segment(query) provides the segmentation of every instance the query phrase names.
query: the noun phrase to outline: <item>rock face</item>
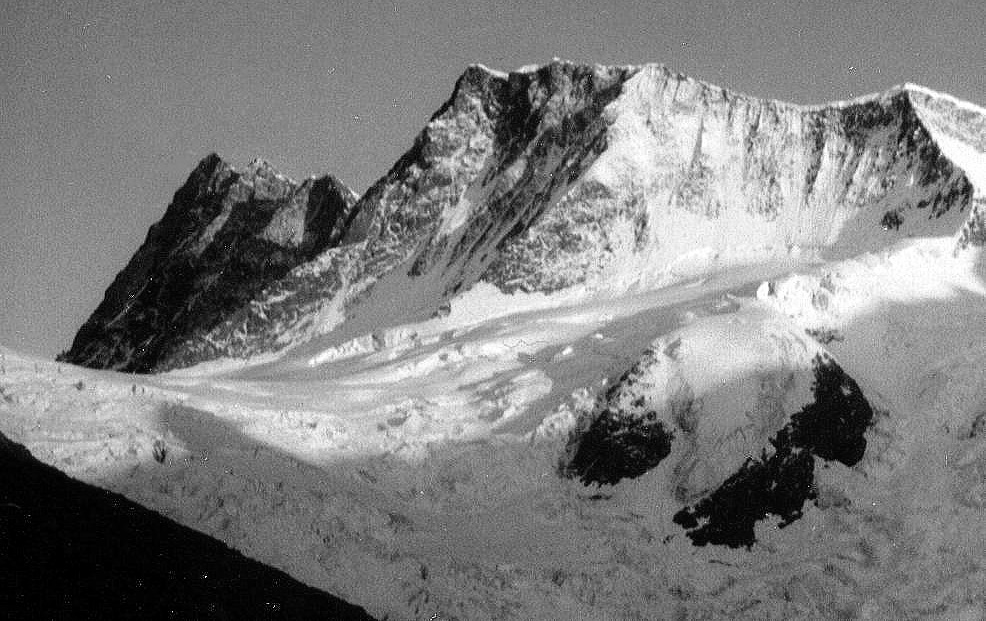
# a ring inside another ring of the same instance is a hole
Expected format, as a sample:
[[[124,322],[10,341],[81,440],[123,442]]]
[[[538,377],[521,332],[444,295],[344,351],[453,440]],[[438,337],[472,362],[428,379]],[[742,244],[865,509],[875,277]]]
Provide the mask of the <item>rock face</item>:
[[[867,447],[866,435],[875,421],[875,410],[859,387],[821,346],[760,311],[744,312],[741,318],[717,318],[666,336],[653,343],[636,364],[605,392],[592,410],[584,412],[570,440],[561,470],[587,484],[612,484],[653,471],[661,478],[672,502],[685,505],[673,518],[697,545],[720,544],[736,547],[754,544],[756,523],[772,515],[780,518],[782,527],[800,517],[805,502],[816,498],[814,475],[816,463],[835,461],[851,467],[861,462]]]
[[[356,196],[333,177],[312,178],[298,184],[278,174],[265,162],[257,160],[244,171],[237,171],[213,153],[201,161],[174,199],[161,221],[152,226],[143,245],[111,285],[100,305],[78,333],[71,348],[59,359],[92,367],[144,372],[164,366],[181,352],[188,341],[201,336],[253,299],[268,285],[283,277],[291,269],[339,243]]]
[[[207,158],[76,339],[64,359],[86,365],[144,371],[172,368],[224,356],[248,356],[296,345],[372,316],[377,326],[425,319],[444,307],[459,292],[482,280],[505,291],[614,290],[658,287],[689,276],[800,251],[847,257],[913,235],[954,237],[957,247],[986,242],[986,183],[970,178],[963,157],[984,152],[983,111],[917,87],[904,86],[858,100],[819,106],[799,106],[745,96],[671,72],[664,66],[606,67],[559,62],[506,74],[473,65],[460,77],[449,100],[432,117],[409,151],[352,206],[348,193],[332,180],[297,187],[262,169],[240,175]],[[265,215],[245,218],[230,238],[250,246],[250,260],[209,241],[227,231],[239,211]],[[278,222],[290,233],[267,235]],[[263,205],[259,210],[232,207],[238,204]]]

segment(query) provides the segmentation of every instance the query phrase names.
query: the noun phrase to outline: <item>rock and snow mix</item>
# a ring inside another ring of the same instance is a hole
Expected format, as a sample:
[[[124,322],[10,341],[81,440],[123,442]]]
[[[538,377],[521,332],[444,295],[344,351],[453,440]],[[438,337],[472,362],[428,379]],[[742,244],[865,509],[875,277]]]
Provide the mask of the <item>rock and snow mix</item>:
[[[851,102],[809,108],[756,100],[673,74],[662,67],[585,67],[559,62],[507,75],[472,66],[404,159],[346,211],[325,251],[264,286],[247,305],[207,324],[186,326],[185,344],[149,367],[208,359],[204,364],[157,375],[136,376],[34,360],[3,349],[0,373],[0,432],[70,475],[120,493],[320,588],[389,618],[984,618],[986,581],[986,262],[982,259],[986,112],[911,85]],[[279,230],[305,231],[279,202]],[[190,297],[210,294],[206,277]],[[263,235],[255,222],[242,239]],[[137,300],[141,318],[154,306]],[[85,351],[100,350],[98,333]]]

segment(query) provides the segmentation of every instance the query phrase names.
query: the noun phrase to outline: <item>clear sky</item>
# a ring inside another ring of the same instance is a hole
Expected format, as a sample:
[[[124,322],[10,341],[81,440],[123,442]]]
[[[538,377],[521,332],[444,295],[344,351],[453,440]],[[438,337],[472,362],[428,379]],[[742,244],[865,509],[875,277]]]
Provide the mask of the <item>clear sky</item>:
[[[513,2],[393,0],[288,1],[116,0],[91,1],[7,0],[0,21],[0,344],[49,357],[64,349],[199,159],[212,150],[239,166],[260,155],[293,178],[331,172],[360,193],[387,171],[450,91],[458,75],[473,61],[506,70],[559,57],[580,61],[619,64],[662,62],[683,73],[751,94],[805,103],[842,99],[911,81],[986,105],[986,4],[979,0],[899,1],[851,0],[764,0],[596,2],[531,0]]]

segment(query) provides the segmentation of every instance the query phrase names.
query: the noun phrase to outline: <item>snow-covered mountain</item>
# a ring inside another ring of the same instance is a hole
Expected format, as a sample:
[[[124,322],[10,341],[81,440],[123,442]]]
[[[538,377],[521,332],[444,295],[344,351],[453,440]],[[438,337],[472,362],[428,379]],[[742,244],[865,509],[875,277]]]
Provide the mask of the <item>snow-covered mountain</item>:
[[[505,74],[473,65],[403,157],[358,200],[335,181],[294,183],[257,164],[239,174],[215,158],[205,159],[82,331],[65,359],[91,366],[167,373],[134,375],[41,361],[0,348],[0,433],[29,448],[35,457],[89,483],[108,488],[379,616],[394,618],[986,618],[986,110],[912,84],[846,102],[807,107],[755,99],[675,74],[661,66],[599,67],[557,61]]]
[[[365,316],[356,331],[428,318],[477,282],[488,282],[504,291],[549,292],[575,289],[615,293],[659,287],[685,278],[795,253],[844,258],[918,235],[956,236],[957,245],[983,244],[986,208],[962,165],[982,127],[982,116],[946,97],[910,85],[848,102],[808,107],[755,99],[676,74],[662,66],[602,67],[556,61],[542,67],[505,74],[478,65],[469,67],[407,153],[353,206],[349,191],[330,178],[295,184],[258,163],[240,175],[212,155],[201,163],[79,335],[64,360],[95,367],[145,371],[179,367],[223,356],[245,357],[293,346],[338,329],[349,320]]]

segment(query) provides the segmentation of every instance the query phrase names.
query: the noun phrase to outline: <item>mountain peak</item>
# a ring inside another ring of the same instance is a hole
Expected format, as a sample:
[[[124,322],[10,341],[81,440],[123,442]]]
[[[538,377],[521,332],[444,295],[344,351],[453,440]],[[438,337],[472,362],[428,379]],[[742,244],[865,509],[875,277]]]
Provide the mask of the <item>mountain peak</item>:
[[[221,164],[225,163],[221,156],[216,152],[211,152],[201,159],[196,168],[203,170],[212,170]]]
[[[468,65],[464,73],[466,74],[471,73],[486,74],[501,79],[507,79],[509,73],[494,69],[482,63],[473,63]]]
[[[263,158],[257,157],[252,160],[246,167],[246,173],[256,176],[263,176],[270,177],[277,176],[289,179],[285,176],[280,174],[270,162]],[[292,179],[290,183],[295,183]]]
[[[152,226],[143,245],[109,287],[102,303],[79,331],[70,349],[59,359],[79,364],[131,371],[150,371],[182,349],[184,341],[212,328],[295,267],[312,260],[319,254],[339,242],[357,195],[328,174],[299,184],[275,171],[267,161],[255,158],[244,170],[236,170],[213,152],[199,162],[158,223]]]

